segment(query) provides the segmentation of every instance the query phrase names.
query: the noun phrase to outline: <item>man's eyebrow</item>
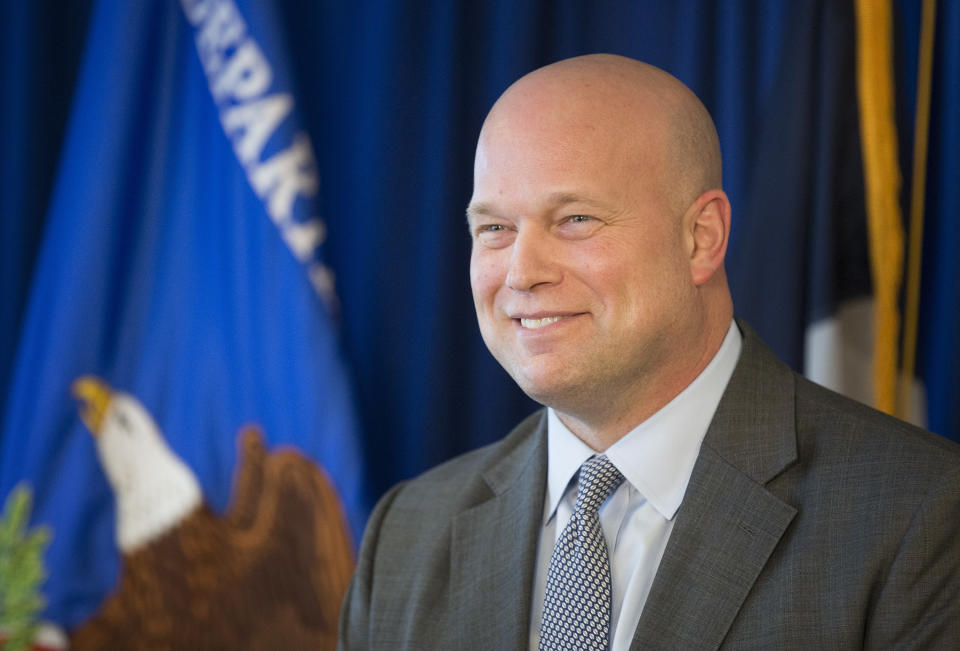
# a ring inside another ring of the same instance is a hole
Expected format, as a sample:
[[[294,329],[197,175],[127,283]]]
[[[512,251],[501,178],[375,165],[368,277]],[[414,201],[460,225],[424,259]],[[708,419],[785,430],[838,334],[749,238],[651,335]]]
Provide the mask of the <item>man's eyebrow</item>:
[[[496,212],[491,202],[471,202],[466,209],[466,216],[468,220],[474,215],[495,215]]]
[[[597,208],[607,210],[611,207],[603,202],[583,195],[571,192],[557,192],[548,195],[546,203],[559,207],[573,203],[578,203]]]
[[[610,210],[612,209],[608,204],[577,193],[561,191],[553,193],[547,196],[544,202],[545,206],[552,208],[556,208],[575,203],[580,204],[602,210]],[[485,201],[480,201],[469,204],[466,210],[466,216],[468,220],[473,216],[495,216],[499,214],[493,203]]]

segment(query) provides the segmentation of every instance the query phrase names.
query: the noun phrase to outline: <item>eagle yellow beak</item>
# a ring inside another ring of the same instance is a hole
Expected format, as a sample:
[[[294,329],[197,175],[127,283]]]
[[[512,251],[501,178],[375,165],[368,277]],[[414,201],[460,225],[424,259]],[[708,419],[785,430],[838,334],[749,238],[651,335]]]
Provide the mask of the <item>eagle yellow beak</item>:
[[[113,395],[112,389],[102,380],[94,376],[83,376],[72,382],[71,391],[75,398],[82,402],[80,409],[80,418],[94,436],[98,435],[103,424],[106,412]]]

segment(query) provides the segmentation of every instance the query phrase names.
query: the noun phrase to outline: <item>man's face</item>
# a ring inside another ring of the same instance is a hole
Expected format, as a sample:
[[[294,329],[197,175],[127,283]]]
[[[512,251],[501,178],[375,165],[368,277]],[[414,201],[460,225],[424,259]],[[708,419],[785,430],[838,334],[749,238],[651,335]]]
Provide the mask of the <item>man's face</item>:
[[[679,216],[668,204],[669,193],[658,167],[658,136],[637,140],[590,122],[555,119],[489,119],[477,150],[473,196],[467,216],[472,237],[471,285],[482,336],[491,352],[525,392],[539,402],[574,413],[595,401],[612,401],[635,394],[644,382],[654,382],[668,372],[670,359],[689,332],[689,314],[694,289]]]

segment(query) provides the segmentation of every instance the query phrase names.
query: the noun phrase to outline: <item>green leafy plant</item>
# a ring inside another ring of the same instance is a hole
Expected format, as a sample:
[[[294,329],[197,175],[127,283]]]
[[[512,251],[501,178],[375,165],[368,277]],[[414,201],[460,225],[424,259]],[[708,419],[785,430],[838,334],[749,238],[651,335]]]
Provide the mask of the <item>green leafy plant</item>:
[[[14,488],[6,501],[0,521],[0,638],[3,651],[17,651],[28,648],[34,636],[37,624],[37,616],[46,604],[40,590],[46,578],[43,555],[51,536],[47,528],[39,527],[27,532],[32,502],[32,491],[25,485],[21,484]]]

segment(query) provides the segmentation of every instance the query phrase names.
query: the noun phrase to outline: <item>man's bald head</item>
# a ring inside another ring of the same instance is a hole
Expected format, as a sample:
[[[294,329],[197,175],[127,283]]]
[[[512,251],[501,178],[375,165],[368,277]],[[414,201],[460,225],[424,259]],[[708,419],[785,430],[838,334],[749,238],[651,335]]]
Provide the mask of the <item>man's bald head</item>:
[[[489,113],[481,137],[481,149],[485,133],[503,122],[523,121],[532,129],[553,123],[573,139],[588,134],[592,137],[619,140],[621,153],[643,165],[646,173],[656,172],[667,201],[681,214],[702,192],[722,187],[720,146],[716,130],[710,115],[694,93],[669,73],[645,63],[617,55],[595,54],[564,60],[536,70],[521,78],[503,93]]]

